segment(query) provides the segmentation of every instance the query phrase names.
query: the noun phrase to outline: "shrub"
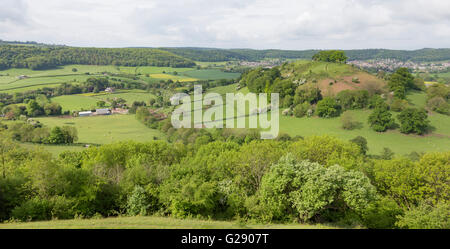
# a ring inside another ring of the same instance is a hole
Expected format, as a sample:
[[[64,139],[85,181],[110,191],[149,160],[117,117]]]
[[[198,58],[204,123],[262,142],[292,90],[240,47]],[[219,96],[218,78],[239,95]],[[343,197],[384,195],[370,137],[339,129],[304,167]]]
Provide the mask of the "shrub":
[[[374,201],[376,190],[370,183],[369,179],[360,172],[354,171],[347,171],[343,168],[337,165],[326,168],[319,164],[306,161],[297,162],[290,154],[280,159],[278,163],[272,166],[270,170],[263,178],[262,184],[259,193],[259,200],[258,204],[262,206],[264,211],[263,213],[255,213],[253,215],[263,220],[269,221],[274,220],[289,220],[295,217],[305,222],[312,220],[313,218],[318,219],[325,212],[331,210],[338,210],[342,213],[351,211],[356,212],[361,212],[365,206]]]
[[[28,221],[49,220],[53,218],[64,219],[69,219],[74,217],[74,213],[72,210],[73,202],[64,198],[60,196],[56,196],[49,199],[42,199],[39,197],[35,197],[29,200],[24,202],[22,205],[18,206],[12,210],[11,216],[15,219],[23,221]]]
[[[388,110],[386,106],[380,106],[376,108],[375,108],[373,112],[369,115],[368,122],[372,128],[374,130],[378,132],[383,132],[390,128],[392,128],[395,123],[394,118],[393,120],[392,115]]]
[[[299,118],[304,116],[308,114],[308,110],[311,109],[311,105],[307,102],[302,103],[304,104],[298,104],[293,110],[293,112],[294,116]]]
[[[385,105],[386,105],[384,99],[378,95],[373,95],[373,96],[369,98],[368,103],[368,107],[372,109],[377,107],[381,107]]]
[[[408,102],[406,100],[402,99],[395,98],[393,102],[391,103],[390,108],[392,111],[399,112],[403,110],[408,107]]]
[[[352,130],[359,127],[361,124],[359,121],[355,120],[353,115],[348,111],[347,111],[345,112],[344,112],[341,118],[342,126],[342,128],[348,130]]]
[[[22,202],[26,200],[26,196],[30,193],[23,188],[23,184],[25,183],[25,178],[21,177],[0,177],[0,221],[7,220],[10,216],[10,214],[14,207],[19,206]]]
[[[450,104],[442,97],[437,96],[428,100],[427,103],[428,108],[439,113],[450,115]]]
[[[321,101],[322,97],[320,89],[314,85],[310,84],[305,84],[298,87],[295,92],[294,99],[294,105],[303,104],[301,103],[307,102],[312,104],[317,103],[320,99]]]
[[[411,207],[417,205],[421,202],[427,200],[431,200],[436,203],[450,199],[450,187],[448,184],[448,175],[450,175],[450,166],[448,163],[450,160],[450,152],[436,152],[434,153],[427,153],[423,155],[419,161],[412,161],[407,158],[396,158],[392,160],[380,160],[375,162],[373,170],[374,174],[374,179],[378,189],[383,194],[388,195],[398,203],[405,207]]]
[[[397,117],[400,122],[400,131],[403,133],[416,133],[420,135],[425,133],[426,132],[428,128],[429,122],[426,111],[424,109],[408,108],[404,110],[403,110]]]
[[[337,164],[347,169],[355,169],[363,164],[363,157],[359,147],[355,143],[343,141],[331,136],[325,136],[314,136],[303,139],[291,144],[288,150],[290,152],[295,156],[297,160],[307,160],[318,163],[327,167]]]
[[[319,117],[323,117],[327,118],[339,116],[340,114],[341,108],[337,103],[335,99],[330,97],[325,97],[325,98],[317,103],[316,111]]]
[[[403,214],[403,210],[398,206],[396,202],[388,197],[380,197],[377,201],[368,206],[364,211],[362,217],[363,223],[367,228],[376,229],[389,229],[396,228],[397,216]]]
[[[407,210],[403,216],[400,216],[398,222],[396,223],[399,227],[403,228],[414,229],[450,229],[450,221],[449,217],[450,211],[450,204],[447,200],[446,202],[441,202],[435,205],[426,202],[422,202],[419,206]]]
[[[134,190],[133,191],[129,196],[127,202],[127,212],[128,214],[133,216],[138,215],[147,215],[147,211],[150,206],[149,201],[144,188],[140,186],[135,186]]]
[[[367,140],[363,137],[362,136],[358,136],[350,140],[352,142],[358,145],[360,149],[362,154],[366,154],[366,153],[368,150],[367,144]]]
[[[368,103],[369,95],[368,91],[364,90],[346,90],[339,92],[336,97],[336,100],[339,105],[344,109],[360,109],[366,107]]]
[[[434,98],[435,97],[441,97],[445,100],[450,100],[450,87],[447,86],[443,84],[439,83],[440,84],[434,84],[427,88],[427,98],[430,99]]]

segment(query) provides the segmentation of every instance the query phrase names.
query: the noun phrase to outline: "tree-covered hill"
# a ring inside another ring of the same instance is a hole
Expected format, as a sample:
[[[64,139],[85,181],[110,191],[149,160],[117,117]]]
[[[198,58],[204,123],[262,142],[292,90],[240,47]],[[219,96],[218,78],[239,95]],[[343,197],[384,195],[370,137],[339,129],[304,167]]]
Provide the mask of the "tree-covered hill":
[[[209,61],[213,62],[222,61],[241,60],[252,61],[256,61],[264,59],[278,59],[276,58],[285,59],[310,59],[318,51],[312,50],[299,51],[291,50],[278,50],[274,49],[266,50],[242,49],[229,49],[207,48],[159,48],[165,50],[178,55],[197,61]]]
[[[14,68],[46,69],[69,64],[102,65],[135,66],[159,66],[182,67],[190,67],[196,64],[192,61],[166,51],[152,48],[89,48],[58,46],[42,46],[6,45],[0,45],[0,69]]]
[[[242,49],[227,49],[205,48],[160,48],[163,50],[197,61],[221,61],[240,60],[255,61],[265,59],[273,59],[277,58],[284,59],[312,59],[310,58],[320,50],[304,50],[300,51],[296,50],[278,50],[274,49],[266,50]],[[450,60],[450,49],[428,49],[412,50],[413,51],[405,50],[371,49],[351,50],[344,50],[345,54],[349,57],[349,60],[360,60],[383,59],[394,59],[404,61],[409,61],[424,62]]]

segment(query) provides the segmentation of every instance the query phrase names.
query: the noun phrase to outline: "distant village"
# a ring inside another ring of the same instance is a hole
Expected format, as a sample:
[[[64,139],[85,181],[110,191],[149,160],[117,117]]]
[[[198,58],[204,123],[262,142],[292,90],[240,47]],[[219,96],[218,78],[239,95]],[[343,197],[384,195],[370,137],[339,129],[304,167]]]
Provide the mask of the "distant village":
[[[250,67],[256,67],[271,68],[282,64],[283,62],[282,60],[278,59],[269,59],[271,60],[253,61],[239,61],[239,65],[241,66]]]
[[[411,69],[418,72],[441,72],[450,70],[450,62],[429,63],[420,63],[409,61],[401,61],[393,59],[379,59],[375,60],[366,60],[368,61],[356,60],[348,61],[347,64],[352,64],[359,67],[367,69],[380,69],[386,71],[395,71],[397,68],[404,67]]]

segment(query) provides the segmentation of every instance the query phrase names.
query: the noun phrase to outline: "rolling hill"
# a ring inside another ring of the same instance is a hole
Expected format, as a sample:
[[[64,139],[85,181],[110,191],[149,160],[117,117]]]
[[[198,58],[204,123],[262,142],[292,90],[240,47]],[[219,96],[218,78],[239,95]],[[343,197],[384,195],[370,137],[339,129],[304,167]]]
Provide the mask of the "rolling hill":
[[[298,85],[310,83],[316,85],[321,91],[324,96],[334,95],[343,90],[366,90],[373,93],[382,90],[386,84],[385,80],[380,79],[375,76],[350,65],[339,63],[335,63],[312,61],[301,60],[290,63],[286,63],[276,68],[279,72],[279,75],[274,77],[279,79],[294,83],[294,85]],[[249,89],[254,92],[258,92],[253,85],[263,84],[260,90],[264,88],[266,84],[263,72],[269,70],[267,69],[257,68],[243,75],[240,83],[249,86]],[[256,82],[262,79],[261,83]],[[274,78],[272,82],[276,82]]]

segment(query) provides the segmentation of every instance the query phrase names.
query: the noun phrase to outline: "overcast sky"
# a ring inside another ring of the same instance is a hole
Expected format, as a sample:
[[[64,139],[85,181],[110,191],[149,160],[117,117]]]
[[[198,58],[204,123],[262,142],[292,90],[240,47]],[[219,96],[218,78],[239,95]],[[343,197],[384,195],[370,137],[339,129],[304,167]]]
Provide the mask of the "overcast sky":
[[[398,0],[394,1],[380,0],[267,0],[263,1],[255,0],[57,0],[0,0],[0,39],[7,40],[34,41],[46,43],[77,46],[116,47],[141,46],[149,47],[170,46],[185,46],[231,48],[280,49],[349,49],[370,48],[415,49],[427,47],[441,48],[450,46],[450,0]]]

